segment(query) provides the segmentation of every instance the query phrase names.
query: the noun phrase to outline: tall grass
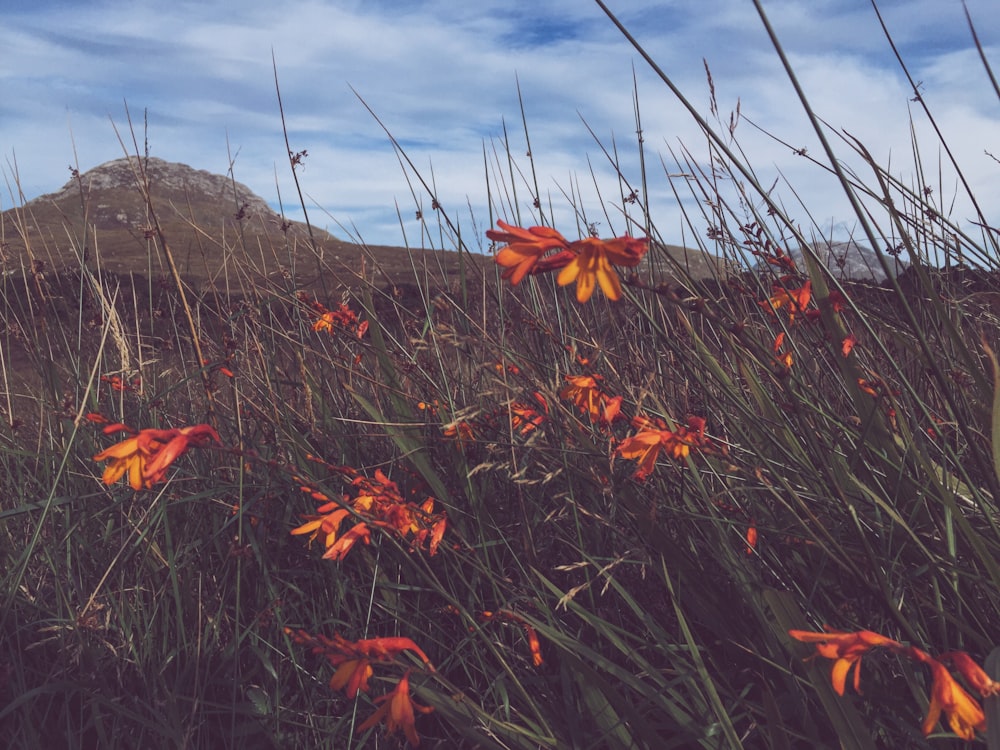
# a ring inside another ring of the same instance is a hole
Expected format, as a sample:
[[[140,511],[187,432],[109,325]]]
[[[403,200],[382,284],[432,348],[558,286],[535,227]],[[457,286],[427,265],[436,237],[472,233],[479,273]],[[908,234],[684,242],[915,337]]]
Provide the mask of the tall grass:
[[[921,182],[905,185],[855,142],[833,140],[799,93],[827,151],[816,164],[836,172],[869,242],[887,268],[899,254],[910,270],[881,287],[839,281],[774,195],[757,183],[749,156],[693,108],[711,153],[673,155],[689,189],[705,212],[684,218],[724,267],[757,270],[697,279],[666,252],[642,194],[670,174],[621,175],[620,195],[595,208],[632,235],[652,238],[647,263],[626,278],[621,302],[596,295],[584,305],[552,275],[531,275],[514,287],[471,253],[483,239],[460,236],[428,177],[413,181],[431,194],[425,236],[465,257],[461,282],[450,286],[434,268],[414,266],[416,298],[405,303],[359,273],[348,292],[319,300],[288,281],[265,286],[235,266],[232,285],[197,299],[122,284],[86,257],[60,284],[36,272],[3,279],[5,351],[24,351],[22,364],[2,362],[7,395],[1,442],[0,720],[10,747],[364,747],[385,734],[365,720],[405,675],[415,702],[434,709],[414,721],[424,746],[519,748],[920,747],[933,674],[889,649],[865,655],[861,695],[836,693],[828,664],[788,630],[873,631],[931,654],[964,650],[981,662],[1000,638],[997,407],[996,231],[982,215],[978,235],[954,223]],[[93,456],[115,442],[87,414],[140,429],[177,428],[210,421],[222,438],[184,452],[164,481],[135,492],[126,481],[105,485]],[[525,226],[547,222],[532,163],[521,164],[507,143],[484,159],[495,217]],[[407,638],[429,661],[407,646],[373,658],[369,690],[330,689],[342,655]],[[380,522],[359,498],[373,483],[396,483],[393,509],[408,508],[407,525]],[[674,439],[644,471],[628,441],[651,427]],[[325,505],[347,510],[343,526],[291,536]],[[359,522],[371,533],[331,562],[321,556]],[[835,146],[861,157],[871,175],[845,173]],[[448,524],[437,550],[419,533],[443,513]],[[569,386],[590,375],[592,387],[575,403]],[[587,208],[573,204],[586,235]],[[338,653],[334,635],[355,645]]]

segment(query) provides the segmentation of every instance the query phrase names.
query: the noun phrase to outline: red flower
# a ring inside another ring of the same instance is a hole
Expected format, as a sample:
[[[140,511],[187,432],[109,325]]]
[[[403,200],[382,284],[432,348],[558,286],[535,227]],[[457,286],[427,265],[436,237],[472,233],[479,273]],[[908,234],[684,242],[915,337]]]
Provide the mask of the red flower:
[[[811,297],[811,281],[806,281],[801,287],[792,289],[779,285],[772,286],[772,297],[759,303],[762,308],[772,314],[783,307],[787,308],[789,315],[789,324],[794,323],[795,314],[805,313]]]
[[[951,663],[969,684],[983,697],[1000,694],[1000,683],[993,680],[988,675],[966,652],[955,651],[940,655],[939,660],[945,663]]]
[[[325,548],[324,559],[342,560],[359,541],[369,545],[372,527],[381,528],[401,538],[411,537],[412,549],[421,548],[426,542],[430,556],[436,554],[447,525],[445,514],[434,512],[434,499],[429,497],[420,505],[402,498],[398,485],[387,478],[381,470],[376,470],[374,478],[358,476],[351,482],[357,493],[353,501],[347,494],[338,502],[307,486],[302,487],[320,504],[315,515],[302,515],[305,522],[291,531],[293,535],[310,535],[310,542],[322,535]],[[348,532],[338,536],[340,526],[352,514],[357,520]]]

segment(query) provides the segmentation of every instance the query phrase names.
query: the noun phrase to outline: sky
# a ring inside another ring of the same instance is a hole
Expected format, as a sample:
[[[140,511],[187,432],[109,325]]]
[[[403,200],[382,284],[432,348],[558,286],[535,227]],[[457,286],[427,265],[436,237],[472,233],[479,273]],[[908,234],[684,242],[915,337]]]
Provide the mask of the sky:
[[[291,150],[308,152],[297,169],[310,221],[338,236],[374,244],[449,247],[417,173],[431,186],[443,211],[475,250],[492,218],[528,224],[553,221],[570,236],[589,223],[604,237],[625,234],[621,182],[607,155],[616,153],[620,172],[634,189],[642,185],[635,100],[641,117],[646,201],[663,240],[690,246],[706,238],[709,223],[685,173],[711,169],[706,139],[693,118],[596,3],[585,0],[245,0],[237,4],[184,0],[168,3],[151,0],[1,0],[0,209],[57,190],[70,179],[70,165],[85,170],[125,155],[119,134],[133,153],[128,114],[140,145],[149,155],[222,174],[227,172],[293,219],[303,218],[282,133],[275,82],[277,75]],[[842,192],[826,171],[809,160],[823,153],[751,0],[606,0],[607,4],[699,113],[728,138],[730,115],[740,106],[734,142],[754,168],[755,176],[807,231],[842,239],[858,229]],[[965,228],[975,216],[965,200],[882,30],[869,0],[762,0],[762,5],[816,113],[837,133],[848,133],[908,185],[914,183],[913,133],[919,145],[922,170],[953,219]],[[960,0],[880,0],[879,8],[906,64],[974,191],[982,199],[989,224],[1000,226],[1000,104],[978,57]],[[1000,76],[1000,5],[994,0],[966,0],[990,64]],[[841,138],[833,138],[839,157],[862,173],[865,168]],[[719,120],[711,113],[706,64],[711,72]],[[544,217],[532,206],[536,180]],[[406,155],[398,155],[376,115]]]

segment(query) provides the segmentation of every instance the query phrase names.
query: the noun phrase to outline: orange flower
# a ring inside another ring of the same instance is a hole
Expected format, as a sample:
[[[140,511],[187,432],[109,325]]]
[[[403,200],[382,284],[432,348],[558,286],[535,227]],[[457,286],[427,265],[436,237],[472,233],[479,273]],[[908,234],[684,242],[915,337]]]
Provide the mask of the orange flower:
[[[591,237],[572,243],[571,250],[577,254],[561,271],[557,278],[557,282],[561,287],[577,281],[576,297],[579,302],[583,303],[589,300],[598,284],[609,299],[616,301],[621,298],[621,285],[617,274],[610,264],[633,267],[638,265],[648,248],[648,240],[623,237],[611,240],[602,240]]]
[[[566,375],[565,379],[569,383],[559,391],[559,396],[564,399],[572,401],[580,410],[588,414],[592,423],[599,423],[603,426],[607,426],[620,416],[620,411],[622,400],[621,396],[611,397],[601,391],[598,384],[604,379],[600,375],[586,376]]]
[[[557,231],[548,227],[536,226],[525,229],[507,224],[499,219],[497,223],[504,231],[489,230],[485,233],[490,240],[507,244],[497,254],[494,259],[497,264],[505,268],[501,278],[510,280],[516,286],[528,273],[534,273],[538,271],[535,267],[549,251],[557,249],[565,251],[569,248],[569,242]],[[573,255],[560,252],[560,263],[564,258],[567,263]],[[552,270],[552,256],[549,257],[547,267],[543,270]]]
[[[335,326],[353,330],[357,338],[362,338],[368,328],[368,321],[359,322],[357,314],[344,303],[340,303],[335,310],[327,310],[320,302],[313,302],[312,306],[319,316],[312,327],[315,332],[326,331],[333,335]]]
[[[844,694],[846,678],[851,668],[856,666],[853,683],[855,691],[860,693],[860,659],[874,647],[886,647],[899,653],[908,653],[908,649],[898,642],[871,631],[846,632],[829,630],[825,632],[814,632],[795,630],[789,630],[789,635],[799,641],[816,643],[817,654],[826,658],[835,659],[831,676],[831,682],[836,692],[840,695]]]
[[[847,357],[856,345],[857,343],[857,337],[852,333],[842,340],[841,350],[842,356]]]
[[[602,240],[591,237],[570,243],[557,230],[538,226],[525,229],[497,221],[503,231],[487,230],[487,237],[497,242],[508,243],[495,255],[495,262],[506,269],[501,276],[517,285],[525,275],[561,269],[557,281],[561,287],[577,281],[577,300],[582,303],[589,300],[598,284],[610,299],[617,300],[621,295],[621,284],[611,265],[636,266],[648,249],[648,239],[636,239],[626,236],[609,240]]]
[[[446,425],[443,429],[444,436],[455,440],[459,448],[463,450],[475,440],[474,427],[467,421],[463,420],[459,420]]]
[[[688,417],[686,426],[680,426],[674,431],[667,429],[664,421],[658,418],[652,419],[642,416],[636,416],[631,423],[640,430],[637,434],[622,441],[616,450],[616,454],[624,458],[637,461],[639,466],[633,477],[640,480],[645,479],[653,472],[657,458],[661,450],[665,450],[670,456],[679,461],[687,457],[693,448],[703,452],[710,452],[714,450],[711,440],[705,437],[704,432],[706,423],[703,418],[692,416]]]
[[[752,555],[756,549],[759,537],[757,526],[752,524],[748,527],[745,535],[746,543],[745,551],[747,555]]]
[[[541,412],[529,405],[522,402],[516,402],[510,405],[512,431],[517,432],[523,437],[541,426],[548,416],[548,406],[543,396],[536,391],[533,395],[535,399],[542,408]]]
[[[127,473],[132,489],[150,488],[156,483],[162,481],[170,465],[192,445],[200,446],[209,441],[221,442],[215,429],[206,424],[165,430],[147,429],[136,432],[122,424],[114,424],[104,428],[105,434],[123,431],[133,433],[133,436],[95,455],[92,460],[109,462],[102,476],[102,481],[110,486]]]
[[[392,692],[374,699],[376,703],[383,703],[368,719],[357,728],[356,732],[361,732],[372,728],[380,721],[385,720],[387,729],[391,734],[401,730],[412,747],[418,747],[421,742],[415,728],[415,718],[414,711],[424,714],[432,712],[434,707],[421,706],[413,702],[409,690],[409,680],[410,670],[407,670]]]
[[[413,651],[431,671],[435,669],[424,652],[410,638],[396,637],[365,639],[352,642],[336,634],[331,638],[321,635],[314,636],[305,631],[284,628],[295,643],[310,646],[311,653],[323,656],[336,669],[329,686],[336,690],[344,689],[348,698],[354,698],[359,691],[368,692],[369,688],[368,682],[373,673],[372,663],[389,663],[395,660],[405,651]]]
[[[954,733],[966,741],[975,740],[975,730],[985,731],[985,714],[978,702],[967,693],[955,680],[949,671],[940,661],[928,657],[925,661],[932,669],[933,679],[930,702],[928,713],[923,725],[923,733],[928,736],[938,723],[942,711],[946,714],[949,725]]]
[[[323,556],[323,559],[328,559],[338,561],[343,559],[358,541],[362,541],[365,545],[370,544],[371,532],[367,525],[364,522],[356,524],[347,532],[329,546]]]
[[[355,477],[351,483],[358,493],[353,500],[346,494],[341,501],[335,501],[307,486],[301,487],[320,503],[316,515],[303,515],[305,522],[291,531],[293,535],[309,535],[310,543],[322,534],[325,549],[324,559],[342,560],[358,542],[370,543],[371,527],[379,527],[401,538],[412,536],[411,547],[415,549],[427,544],[429,555],[435,555],[446,528],[446,516],[442,513],[434,513],[434,498],[428,498],[420,505],[403,498],[396,483],[389,480],[381,470],[376,470],[375,478]],[[338,536],[339,529],[345,519],[352,514],[360,520],[345,534]]]
[[[537,667],[543,665],[543,659],[539,640],[536,629],[520,615],[509,610],[502,609],[495,612],[489,611],[483,611],[479,618],[486,622],[493,620],[506,620],[520,625],[523,629],[528,640],[529,648],[532,658],[533,665]]]
[[[793,355],[791,351],[786,352],[783,354],[780,353],[784,345],[785,337],[785,332],[780,332],[776,337],[773,346],[773,351],[777,361],[784,372],[789,371],[793,364]]]
[[[811,281],[806,281],[801,287],[793,289],[780,285],[772,286],[772,297],[759,303],[761,307],[770,312],[775,312],[783,307],[787,307],[789,314],[789,324],[794,323],[794,318],[796,314],[805,312],[811,298]]]
[[[969,684],[982,696],[1000,695],[1000,683],[993,680],[988,675],[967,653],[959,651],[945,653],[939,657],[940,661],[952,664]]]

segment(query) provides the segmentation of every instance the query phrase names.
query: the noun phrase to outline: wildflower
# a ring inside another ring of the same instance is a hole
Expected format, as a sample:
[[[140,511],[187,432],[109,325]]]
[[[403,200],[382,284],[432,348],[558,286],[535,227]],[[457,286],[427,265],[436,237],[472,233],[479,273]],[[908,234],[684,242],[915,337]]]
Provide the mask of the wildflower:
[[[543,658],[541,652],[539,639],[535,628],[520,615],[509,610],[502,609],[495,612],[486,610],[481,613],[480,617],[483,621],[487,622],[495,620],[506,620],[520,625],[523,629],[528,640],[529,648],[532,658],[533,665],[537,667],[543,665]]]
[[[352,330],[359,339],[363,337],[368,328],[368,321],[360,322],[356,313],[345,304],[341,302],[335,310],[327,310],[320,302],[312,302],[312,308],[320,315],[312,327],[315,332],[326,331],[333,335],[335,326]]]
[[[510,407],[511,417],[511,431],[517,432],[523,437],[540,427],[546,419],[548,414],[548,406],[543,396],[536,391],[533,396],[542,409],[541,412],[532,406],[521,402],[512,403]]]
[[[459,448],[464,450],[468,444],[473,442],[475,438],[473,426],[467,421],[463,420],[459,420],[446,425],[443,429],[444,436],[455,440]]]
[[[786,373],[790,370],[793,364],[793,355],[791,351],[788,351],[783,354],[780,353],[784,345],[785,337],[785,332],[780,332],[776,337],[773,346],[773,352],[777,362],[783,372]]]
[[[752,522],[750,526],[748,526],[745,536],[746,543],[745,552],[748,555],[752,555],[756,549],[758,541],[758,530],[756,525]]]
[[[906,651],[906,647],[898,642],[871,631],[846,632],[829,630],[825,632],[814,632],[795,630],[789,630],[789,635],[799,641],[816,643],[817,654],[826,658],[835,660],[831,675],[832,686],[839,695],[843,695],[847,676],[852,667],[856,665],[853,684],[855,691],[860,693],[860,659],[874,647],[887,647],[901,653]]]
[[[192,445],[199,446],[210,440],[221,442],[215,429],[206,424],[165,430],[147,429],[136,432],[122,424],[114,424],[104,428],[105,435],[120,431],[131,432],[133,436],[95,455],[92,460],[109,462],[104,471],[102,481],[109,486],[128,473],[130,486],[135,490],[152,487],[156,483],[162,481],[170,465]]]
[[[336,633],[332,638],[322,635],[314,636],[303,630],[294,631],[285,627],[285,631],[295,643],[311,646],[311,653],[323,656],[336,669],[329,686],[335,690],[345,689],[347,697],[353,699],[359,691],[368,692],[369,688],[368,681],[373,673],[372,663],[389,663],[395,660],[406,650],[416,654],[430,670],[434,668],[426,654],[411,639],[402,637],[387,637],[349,641]]]
[[[838,290],[832,290],[826,299],[826,303],[833,312],[838,313],[842,312],[847,306],[847,298]],[[818,320],[822,317],[822,313],[820,309],[810,309],[805,312],[805,316],[810,322],[814,322]],[[819,303],[822,304],[822,299]]]
[[[843,339],[841,349],[842,356],[847,357],[856,345],[858,340],[854,334],[851,334]]]
[[[428,498],[420,505],[403,498],[396,483],[389,480],[381,470],[376,470],[375,479],[360,476],[353,478],[352,485],[357,493],[353,500],[346,494],[341,501],[336,501],[306,486],[302,488],[321,504],[314,515],[303,515],[304,523],[291,531],[293,535],[309,535],[310,543],[321,536],[325,547],[324,559],[342,560],[358,542],[370,543],[372,526],[381,528],[401,538],[412,536],[412,548],[417,548],[427,544],[429,555],[435,555],[446,528],[446,516],[442,513],[434,513],[434,498]],[[359,519],[345,534],[338,536],[339,529],[345,519],[352,515]]]
[[[487,237],[497,242],[508,243],[495,255],[495,262],[506,269],[501,276],[517,285],[525,275],[562,269],[556,281],[561,287],[577,281],[577,300],[582,303],[588,301],[598,284],[611,300],[618,300],[621,295],[620,281],[611,264],[635,267],[648,249],[648,240],[625,236],[606,241],[591,237],[569,243],[557,230],[539,226],[523,229],[498,220],[498,225],[505,231],[487,230]]]
[[[805,313],[811,297],[811,281],[806,281],[801,287],[790,289],[782,285],[775,285],[772,289],[772,297],[759,303],[761,307],[772,314],[783,307],[787,308],[789,315],[789,324],[794,323],[795,314]]]
[[[498,219],[497,224],[505,231],[489,230],[485,233],[490,240],[507,244],[497,254],[494,259],[496,263],[506,269],[502,274],[502,278],[510,280],[513,285],[517,285],[529,273],[537,272],[535,267],[549,251],[559,249],[560,263],[563,259],[567,262],[572,259],[572,254],[562,254],[569,249],[569,242],[556,230],[546,227],[536,226],[525,229],[510,225]],[[547,270],[551,270],[551,261]]]
[[[925,736],[930,734],[938,723],[942,711],[946,714],[949,725],[955,734],[966,741],[975,740],[975,730],[985,731],[985,715],[978,702],[967,693],[957,682],[941,661],[927,657],[926,663],[931,667],[933,678],[928,713],[923,725],[923,732]]]
[[[706,422],[704,418],[693,416],[688,417],[686,426],[680,426],[675,430],[669,430],[661,418],[652,419],[639,415],[632,420],[632,425],[640,430],[637,434],[622,441],[616,450],[616,454],[624,458],[637,461],[639,466],[633,477],[640,480],[645,479],[653,472],[659,452],[663,450],[676,460],[683,460],[690,454],[692,447],[703,452],[714,451],[713,443],[704,435]]]
[[[365,545],[370,544],[371,532],[367,525],[364,522],[356,524],[346,533],[329,546],[323,556],[323,559],[329,559],[337,561],[342,560],[358,541],[362,541]]]
[[[589,300],[598,284],[609,299],[616,301],[621,298],[621,287],[619,279],[611,263],[632,267],[637,266],[648,248],[648,240],[623,237],[606,241],[591,237],[572,243],[571,249],[578,254],[562,269],[557,278],[557,282],[561,287],[577,281],[576,297],[579,302],[583,303]]]
[[[986,672],[965,652],[955,651],[940,655],[939,660],[946,664],[951,663],[971,686],[984,697],[995,695],[1000,695],[1000,683],[992,680]]]
[[[621,396],[611,397],[601,391],[599,385],[603,379],[600,375],[584,376],[567,375],[565,378],[568,384],[559,391],[559,396],[564,399],[572,401],[581,411],[588,414],[592,423],[599,423],[605,427],[619,417],[622,400]]]
[[[383,703],[368,719],[357,728],[356,732],[361,732],[372,728],[380,721],[385,720],[387,729],[391,734],[401,730],[412,747],[419,746],[420,740],[415,728],[415,718],[414,711],[424,714],[432,712],[434,707],[417,705],[410,696],[409,685],[409,676],[411,671],[407,670],[392,692],[374,699],[376,703]]]
[[[130,381],[126,382],[118,375],[100,377],[101,382],[108,383],[112,389],[119,392],[132,391],[137,391],[141,385],[141,377],[135,377]]]

